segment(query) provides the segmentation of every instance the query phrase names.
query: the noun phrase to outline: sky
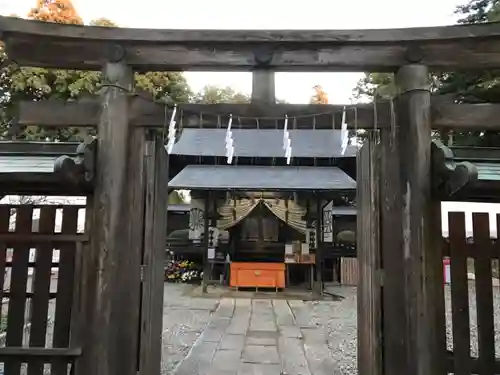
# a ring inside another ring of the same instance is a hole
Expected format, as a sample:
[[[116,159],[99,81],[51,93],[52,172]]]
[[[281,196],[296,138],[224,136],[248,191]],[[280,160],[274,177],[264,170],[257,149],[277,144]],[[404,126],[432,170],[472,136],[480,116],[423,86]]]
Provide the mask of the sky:
[[[160,0],[125,1],[121,0],[73,0],[73,4],[86,22],[102,17],[107,18],[123,27],[178,29],[369,29],[450,25],[455,23],[456,17],[453,13],[456,6],[468,2],[464,0],[422,0],[418,1],[400,0],[357,0],[354,7],[349,1],[327,0],[254,0],[250,2],[243,2],[232,0],[186,0],[175,2]],[[276,97],[291,103],[307,103],[313,93],[311,88],[319,83],[328,95],[331,104],[348,104],[351,100],[352,90],[363,73],[277,73],[276,78]],[[222,73],[190,72],[185,74],[193,90],[198,91],[205,85],[231,86],[234,90],[249,93],[251,89],[251,73]],[[15,14],[23,16],[36,4],[36,0],[0,0],[0,14],[4,15]]]

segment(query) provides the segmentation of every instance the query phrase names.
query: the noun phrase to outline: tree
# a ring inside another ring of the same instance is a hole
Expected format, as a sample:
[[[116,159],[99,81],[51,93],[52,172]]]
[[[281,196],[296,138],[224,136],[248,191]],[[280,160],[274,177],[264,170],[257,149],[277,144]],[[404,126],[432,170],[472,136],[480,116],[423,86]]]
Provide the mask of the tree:
[[[93,20],[88,24],[91,26],[110,27],[117,27],[117,25],[115,23],[108,19],[104,18],[99,18],[95,20]]]
[[[237,92],[229,86],[223,87],[222,88],[214,85],[207,85],[202,88],[202,90],[193,96],[192,101],[199,104],[216,104],[220,103],[241,104],[246,104],[251,103],[251,96],[245,93]],[[285,100],[280,99],[276,99],[276,104],[288,104]]]
[[[327,93],[324,90],[321,85],[315,85],[313,88],[314,93],[310,100],[311,105],[312,104],[328,104],[329,101]]]
[[[462,5],[457,7],[456,13],[461,15],[463,17],[457,22],[463,24],[471,24],[489,22],[498,22],[500,19],[500,2],[497,0],[469,0],[468,4]]]
[[[168,203],[169,205],[174,204],[185,204],[186,202],[184,197],[182,193],[174,190],[173,192],[169,194],[168,199]]]
[[[61,23],[68,24],[83,25],[83,21],[72,4],[71,0],[38,0],[37,6],[28,13],[28,18],[31,19],[47,22]]]
[[[436,94],[447,95],[451,97],[458,103],[500,103],[500,69],[480,72],[458,72],[435,74],[430,74],[431,90]],[[469,24],[500,21],[500,0],[470,0],[467,4],[457,7],[456,14],[460,17],[458,24]],[[360,80],[353,92],[353,96],[357,98],[365,97],[371,99],[376,95],[380,97],[393,97],[396,93],[393,74],[370,73]],[[482,132],[453,132],[453,144],[488,147],[500,146],[500,136],[498,132],[486,131]]]
[[[441,75],[439,93],[453,96],[456,102],[463,103],[500,103],[500,70],[487,70],[480,72],[455,72]],[[459,24],[470,24],[500,21],[500,1],[496,0],[470,0],[467,4],[457,7],[456,12],[461,18],[458,21]],[[487,131],[483,132],[474,132],[454,133],[454,142],[463,145],[474,145],[488,147],[500,146],[500,135],[498,132]]]
[[[226,103],[239,104],[250,103],[251,97],[245,94],[234,91],[231,87],[225,87],[223,88],[212,85],[207,85],[198,93],[193,98],[195,103],[208,104]]]
[[[54,98],[68,100],[96,94],[100,88],[101,80],[101,72],[89,71],[17,67],[14,63],[10,63],[0,44],[0,134],[8,139],[12,136],[7,131],[11,122],[15,118],[17,103],[24,100],[41,100]],[[186,80],[181,73],[156,72],[135,75],[137,90],[147,92],[152,95],[154,99],[164,99],[177,102],[187,102],[192,95]],[[39,0],[36,7],[30,11],[27,18],[48,22],[75,24],[83,24],[82,20],[73,6],[70,0]],[[31,126],[18,135],[19,139],[69,141],[80,140],[87,134],[80,129],[70,127],[53,131],[48,129]],[[112,27],[116,26],[111,20],[100,18],[89,23],[95,26]]]
[[[394,74],[390,73],[367,73],[363,78],[359,80],[356,86],[353,90],[353,96],[357,99],[372,99],[376,97],[381,98],[388,98],[396,96],[396,87],[394,81]]]

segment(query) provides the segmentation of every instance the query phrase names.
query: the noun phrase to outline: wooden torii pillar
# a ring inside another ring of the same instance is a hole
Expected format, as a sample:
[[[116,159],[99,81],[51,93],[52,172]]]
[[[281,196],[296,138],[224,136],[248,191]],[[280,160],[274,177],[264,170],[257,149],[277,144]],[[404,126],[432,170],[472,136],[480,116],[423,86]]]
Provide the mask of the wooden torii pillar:
[[[94,193],[87,201],[91,243],[84,258],[84,278],[82,286],[86,325],[82,332],[83,356],[77,363],[77,374],[110,375],[130,375],[159,373],[161,356],[161,319],[163,302],[163,257],[165,237],[168,173],[164,148],[162,142],[148,137],[146,129],[129,125],[130,95],[134,85],[134,75],[125,58],[125,53],[121,46],[115,46],[102,70],[104,86],[101,96],[101,113],[97,128],[97,164]]]
[[[383,310],[384,366],[383,373],[387,375],[405,374],[412,375],[436,374],[441,373],[438,367],[444,349],[439,347],[440,340],[437,336],[437,316],[436,295],[442,292],[442,279],[439,275],[439,267],[443,266],[433,245],[433,202],[431,194],[431,112],[428,68],[416,62],[401,67],[395,76],[399,94],[394,107],[394,122],[391,127],[381,129],[380,194],[380,246],[383,275],[381,282],[383,293]]]

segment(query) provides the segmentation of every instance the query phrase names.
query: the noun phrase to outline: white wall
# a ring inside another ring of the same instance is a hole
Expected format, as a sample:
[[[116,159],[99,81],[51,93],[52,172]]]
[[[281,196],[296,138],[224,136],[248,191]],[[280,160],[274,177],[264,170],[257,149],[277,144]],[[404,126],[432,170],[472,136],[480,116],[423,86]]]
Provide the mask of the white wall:
[[[448,235],[448,212],[465,212],[466,228],[466,236],[468,237],[473,235],[472,222],[472,213],[474,212],[489,213],[490,231],[490,236],[496,238],[497,238],[496,222],[496,215],[500,213],[500,204],[484,203],[458,202],[442,202],[442,226],[443,234],[446,238]]]

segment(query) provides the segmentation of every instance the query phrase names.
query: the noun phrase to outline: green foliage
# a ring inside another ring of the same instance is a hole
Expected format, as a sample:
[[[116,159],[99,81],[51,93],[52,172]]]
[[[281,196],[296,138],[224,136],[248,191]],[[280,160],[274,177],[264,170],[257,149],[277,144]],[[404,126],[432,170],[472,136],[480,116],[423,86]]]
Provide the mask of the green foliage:
[[[492,71],[470,72],[456,72],[430,75],[431,89],[436,94],[448,95],[459,103],[500,103],[500,70]],[[464,24],[469,24],[500,21],[500,0],[470,0],[467,4],[457,7],[456,13],[460,18],[457,23]],[[353,96],[357,98],[367,98],[372,99],[376,96],[382,98],[393,97],[396,93],[393,74],[370,73],[361,79],[353,91]],[[453,134],[453,143],[459,145],[491,147],[500,146],[500,134],[496,132],[485,131],[483,132],[465,132]]]
[[[461,15],[462,18],[459,19],[458,23],[465,24],[471,24],[489,22],[496,22],[500,20],[500,1],[496,0],[470,0],[467,4],[463,5],[457,7],[456,12],[457,14]]]
[[[247,104],[251,102],[251,96],[240,92],[236,92],[235,90],[230,87],[220,87],[213,85],[207,85],[202,88],[203,89],[192,97],[192,102],[200,104],[217,104],[221,103],[240,104]],[[280,99],[276,99],[276,104],[288,104],[285,100]]]
[[[112,21],[105,18],[98,18],[98,19],[90,21],[89,25],[91,26],[110,27],[116,27],[117,25],[113,22]]]
[[[441,75],[439,93],[452,95],[458,103],[500,103],[500,70],[493,71],[471,72],[456,72]],[[465,5],[457,7],[456,13],[461,17],[457,22],[461,24],[469,24],[500,21],[500,1],[496,0],[471,0]],[[487,131],[483,132],[476,132],[454,133],[454,143],[462,145],[472,145],[488,147],[500,146],[500,134],[496,132]]]
[[[375,97],[384,98],[388,98],[396,96],[396,87],[394,83],[394,75],[391,73],[367,73],[357,84],[353,91],[353,96],[357,99],[369,98],[371,99]]]
[[[5,140],[13,137],[8,131],[17,111],[17,104],[24,100],[37,100],[55,99],[72,100],[96,94],[100,88],[101,82],[101,73],[93,71],[67,70],[19,67],[13,62],[9,61],[0,41],[0,134]],[[161,99],[173,102],[187,102],[192,94],[185,78],[181,73],[159,72],[151,72],[143,74],[135,74],[137,90],[147,92],[157,100]],[[69,0],[38,0],[38,6],[30,11],[27,18],[50,22],[77,24],[82,24],[82,20]],[[64,141],[78,141],[85,137],[88,133],[77,128],[68,128],[55,131],[49,129],[33,126],[25,129],[15,137],[18,139]],[[92,26],[113,27],[118,26],[104,17],[90,22]]]
[[[189,101],[192,96],[191,90],[183,74],[178,72],[150,72],[143,74],[136,74],[135,79],[136,89],[139,91],[145,91],[152,95],[155,100],[163,100],[167,102],[184,103]]]
[[[186,203],[186,202],[183,195],[179,192],[177,191],[173,191],[168,197],[168,204],[182,204]]]
[[[195,103],[209,104],[226,103],[250,103],[250,96],[245,94],[236,92],[230,87],[221,88],[216,86],[210,85],[206,85],[200,92],[195,95],[193,99]]]

